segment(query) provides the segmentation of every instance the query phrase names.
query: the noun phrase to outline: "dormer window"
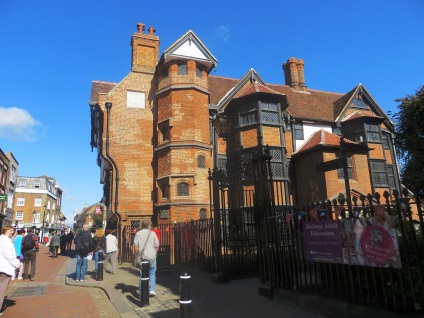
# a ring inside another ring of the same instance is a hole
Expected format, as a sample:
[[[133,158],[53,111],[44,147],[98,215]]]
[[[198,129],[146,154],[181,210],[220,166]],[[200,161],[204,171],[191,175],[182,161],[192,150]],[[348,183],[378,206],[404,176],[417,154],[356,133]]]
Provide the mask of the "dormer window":
[[[20,180],[19,183],[19,188],[25,188],[26,186],[26,180]]]
[[[35,180],[34,183],[34,188],[40,188],[40,186],[41,184],[39,180]]]

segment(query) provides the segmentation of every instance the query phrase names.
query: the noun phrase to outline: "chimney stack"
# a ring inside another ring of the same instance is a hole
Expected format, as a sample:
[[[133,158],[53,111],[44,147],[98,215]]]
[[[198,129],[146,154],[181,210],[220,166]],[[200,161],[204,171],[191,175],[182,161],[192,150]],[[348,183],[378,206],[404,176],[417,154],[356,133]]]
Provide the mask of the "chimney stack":
[[[292,57],[287,60],[288,61],[283,64],[283,68],[285,77],[285,84],[291,87],[296,90],[302,91],[306,91],[307,89],[305,82],[304,73],[304,63],[302,59],[297,59]]]
[[[154,35],[156,31],[152,25],[147,29],[148,33],[144,33],[145,29],[145,24],[141,23],[137,23],[137,32],[133,33],[131,40],[132,52],[131,70],[134,72],[138,72],[142,73],[153,74],[155,73],[158,61],[159,51],[159,37]]]

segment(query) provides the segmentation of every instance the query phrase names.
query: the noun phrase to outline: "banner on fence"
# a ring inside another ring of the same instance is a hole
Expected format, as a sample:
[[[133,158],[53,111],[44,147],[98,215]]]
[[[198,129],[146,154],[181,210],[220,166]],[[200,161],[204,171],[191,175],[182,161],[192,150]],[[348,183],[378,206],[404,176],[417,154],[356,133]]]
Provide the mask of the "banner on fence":
[[[369,218],[356,218],[352,220],[336,220],[314,221],[307,221],[303,223],[303,233],[305,248],[305,253],[308,260],[320,262],[327,262],[356,265],[371,266],[377,266],[401,268],[401,264],[397,240],[396,231],[387,221],[384,225],[378,225],[375,218],[371,217]]]

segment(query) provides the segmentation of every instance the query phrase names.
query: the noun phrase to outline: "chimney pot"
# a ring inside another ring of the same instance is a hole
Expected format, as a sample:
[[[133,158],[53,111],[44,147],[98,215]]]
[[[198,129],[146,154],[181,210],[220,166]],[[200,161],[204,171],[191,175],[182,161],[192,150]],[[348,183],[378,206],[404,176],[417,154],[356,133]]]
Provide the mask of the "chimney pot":
[[[152,27],[154,26],[150,26],[148,30],[150,36],[151,35],[155,35],[153,34],[157,31]]]
[[[141,23],[137,23],[137,27],[138,33],[142,34],[145,29],[145,24]]]

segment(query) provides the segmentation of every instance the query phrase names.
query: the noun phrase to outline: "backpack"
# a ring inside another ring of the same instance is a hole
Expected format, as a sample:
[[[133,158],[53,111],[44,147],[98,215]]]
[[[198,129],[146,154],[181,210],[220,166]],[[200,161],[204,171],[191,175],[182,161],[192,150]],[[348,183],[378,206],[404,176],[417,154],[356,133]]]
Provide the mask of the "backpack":
[[[90,253],[93,249],[91,236],[88,232],[88,234],[81,234],[81,238],[80,251],[81,253],[86,254]]]
[[[23,239],[22,246],[23,250],[30,250],[34,249],[35,245],[35,243],[33,235],[27,234]]]

